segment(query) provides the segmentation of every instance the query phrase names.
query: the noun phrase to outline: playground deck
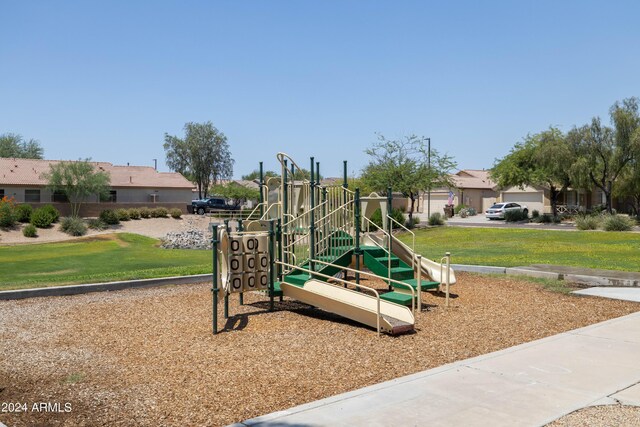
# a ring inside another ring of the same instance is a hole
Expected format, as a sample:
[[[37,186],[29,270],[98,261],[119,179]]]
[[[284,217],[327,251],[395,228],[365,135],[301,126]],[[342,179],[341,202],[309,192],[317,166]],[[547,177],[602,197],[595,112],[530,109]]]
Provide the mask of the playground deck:
[[[484,277],[460,273],[449,310],[444,310],[444,298],[425,292],[423,303],[428,310],[417,314],[416,333],[394,337],[374,334],[370,328],[295,302],[276,303],[277,312],[267,313],[268,303],[265,297],[249,292],[242,307],[231,297],[231,318],[225,321],[220,312],[219,323],[227,328],[214,337],[206,320],[211,314],[210,285],[188,285],[53,298],[0,302],[0,338],[9,345],[0,346],[0,393],[3,401],[72,403],[71,413],[0,414],[0,422],[11,426],[30,425],[39,423],[77,425],[224,425],[511,346],[637,311],[640,307],[637,303],[551,293],[534,284],[509,278]]]

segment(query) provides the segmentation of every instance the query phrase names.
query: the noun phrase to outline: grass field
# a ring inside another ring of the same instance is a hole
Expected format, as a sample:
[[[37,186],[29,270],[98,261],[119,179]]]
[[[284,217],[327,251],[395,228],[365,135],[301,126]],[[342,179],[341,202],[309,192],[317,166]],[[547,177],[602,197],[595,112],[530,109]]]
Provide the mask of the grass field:
[[[535,264],[549,264],[626,271],[640,271],[640,234],[623,232],[575,231],[535,230],[488,228],[439,227],[417,230],[416,235],[416,251],[429,258],[439,260],[447,250],[452,253],[452,263],[511,267]],[[407,233],[399,238],[410,245],[411,239]]]
[[[134,234],[121,233],[97,236],[69,242],[8,246],[0,247],[0,290],[112,281],[207,273],[211,273],[211,251],[201,250],[167,250],[158,247],[158,240]]]

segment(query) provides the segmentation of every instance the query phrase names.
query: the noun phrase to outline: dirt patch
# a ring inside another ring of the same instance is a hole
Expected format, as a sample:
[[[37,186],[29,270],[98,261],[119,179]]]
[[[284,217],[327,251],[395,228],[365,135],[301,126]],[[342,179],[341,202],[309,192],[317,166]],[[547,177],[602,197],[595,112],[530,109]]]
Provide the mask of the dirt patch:
[[[620,427],[637,427],[640,423],[640,407],[626,406],[617,404],[615,405],[595,406],[582,409],[565,416],[547,425],[547,427],[581,427],[585,426],[594,427],[609,427],[613,426]]]
[[[211,333],[211,293],[209,284],[182,286],[5,302],[0,302],[0,385],[2,401],[70,403],[70,413],[0,414],[0,421],[13,427],[43,423],[50,425],[224,425],[402,376],[635,312],[640,309],[638,303],[550,293],[539,285],[505,277],[485,277],[460,273],[449,310],[444,308],[444,297],[424,292],[424,311],[417,315],[417,332],[397,337],[378,336],[374,330],[342,318],[292,301],[275,304],[278,311],[267,313],[267,298],[257,294],[246,294],[244,306],[239,306],[235,296],[230,301],[231,318],[224,320],[220,304],[219,324],[228,328],[214,337]]]

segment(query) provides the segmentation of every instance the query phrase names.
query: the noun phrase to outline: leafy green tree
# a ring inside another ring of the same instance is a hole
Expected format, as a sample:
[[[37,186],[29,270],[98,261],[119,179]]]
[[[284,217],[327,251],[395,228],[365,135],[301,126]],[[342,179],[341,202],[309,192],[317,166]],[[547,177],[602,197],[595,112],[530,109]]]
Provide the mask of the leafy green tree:
[[[48,188],[52,191],[60,191],[64,193],[68,199],[71,207],[71,216],[78,217],[82,203],[91,195],[106,196],[109,194],[110,184],[110,178],[109,174],[103,171],[98,171],[90,161],[90,159],[75,161],[64,161],[51,165],[48,173],[42,175],[48,182]]]
[[[165,140],[164,147],[166,154],[166,163],[173,170],[182,174],[196,184],[200,198],[206,197],[208,188],[219,180],[232,177],[233,171],[233,162],[226,136],[209,121],[204,123],[187,122],[184,127],[185,135],[183,139],[165,133]]]
[[[526,136],[522,142],[515,145],[509,154],[495,163],[491,171],[491,178],[501,187],[517,186],[522,188],[526,185],[541,186],[549,188],[551,206],[553,215],[557,217],[557,204],[558,196],[570,186],[571,180],[569,169],[573,161],[573,150],[566,137],[558,128],[550,127],[549,129],[539,133]]]
[[[251,181],[258,180],[260,175],[258,169],[257,169],[246,175],[242,175],[241,179],[243,180],[247,180]],[[271,171],[263,171],[263,178],[271,177],[275,177],[279,176],[277,172]]]
[[[430,155],[430,166],[428,161],[429,155],[425,137],[420,137],[413,135],[394,140],[387,139],[383,135],[377,134],[378,141],[370,148],[364,151],[371,159],[363,170],[362,177],[363,182],[371,188],[382,194],[386,194],[387,188],[391,187],[393,191],[399,191],[412,200],[408,218],[412,220],[415,202],[420,192],[437,187],[454,185],[450,177],[451,172],[458,164],[448,155],[442,155],[432,149]]]
[[[21,135],[10,133],[7,133],[0,135],[0,157],[11,158],[18,158],[41,159],[43,158],[44,151],[39,142],[33,139],[28,140],[24,140]]]
[[[635,135],[635,130],[640,122],[638,116],[638,98],[628,98],[621,103],[617,102],[610,109],[611,120],[614,126],[613,128],[602,125],[598,117],[593,118],[590,125],[572,129],[568,136],[577,154],[577,158],[571,169],[574,180],[584,187],[598,187],[603,193],[606,200],[606,211],[612,214],[612,197],[614,190],[614,184],[625,172],[640,150],[640,141]]]
[[[258,200],[260,196],[259,190],[241,185],[235,182],[231,182],[224,185],[215,185],[210,189],[211,194],[214,194],[222,196],[233,201],[234,205],[237,207],[249,200]]]
[[[638,106],[639,102],[638,98],[633,97],[625,100],[621,103],[616,103],[612,108],[612,118],[615,125],[617,141],[628,141],[632,152],[632,158],[619,177],[619,184],[614,191],[614,195],[631,198],[632,202],[631,208],[633,213],[636,217],[640,218],[640,118]]]

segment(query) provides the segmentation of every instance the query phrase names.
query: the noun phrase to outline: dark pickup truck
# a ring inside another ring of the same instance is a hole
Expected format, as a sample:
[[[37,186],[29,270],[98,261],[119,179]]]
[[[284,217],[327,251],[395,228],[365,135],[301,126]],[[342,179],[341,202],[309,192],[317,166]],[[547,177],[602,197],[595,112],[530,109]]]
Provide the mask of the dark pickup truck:
[[[194,213],[198,214],[203,215],[207,212],[221,210],[238,210],[238,207],[233,205],[228,204],[224,198],[218,197],[209,198],[200,200],[193,200],[191,205]]]

